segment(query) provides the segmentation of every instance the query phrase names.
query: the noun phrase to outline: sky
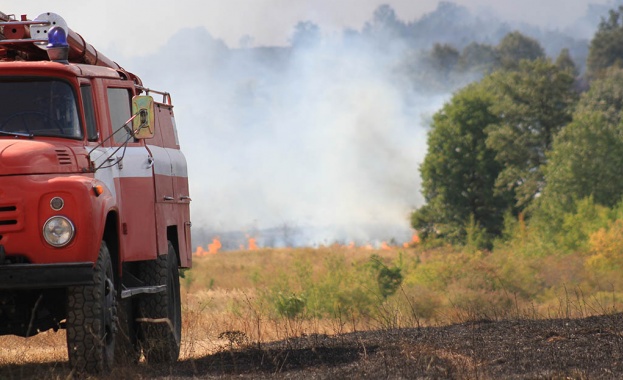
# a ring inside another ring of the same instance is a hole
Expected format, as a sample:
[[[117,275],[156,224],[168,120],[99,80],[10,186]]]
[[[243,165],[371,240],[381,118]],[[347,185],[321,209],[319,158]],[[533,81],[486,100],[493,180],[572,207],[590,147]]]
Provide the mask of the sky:
[[[54,2],[39,0],[4,0],[2,4],[2,12],[16,15],[27,14],[30,19],[44,12],[53,12],[61,15],[72,29],[81,35],[102,52],[115,51],[127,56],[148,54],[157,50],[172,35],[181,28],[203,26],[216,38],[222,40],[230,47],[236,47],[245,35],[252,36],[256,45],[286,45],[294,25],[301,20],[308,20],[318,24],[325,33],[337,32],[346,27],[360,29],[380,4],[390,4],[401,20],[413,20],[436,8],[439,0],[178,0],[173,2],[166,0],[109,0],[96,2],[77,0],[58,0]],[[588,3],[607,4],[610,0],[453,0],[458,4],[463,5],[474,11],[488,10],[503,19],[513,21],[522,21],[553,28],[563,28],[573,22],[585,12]]]
[[[426,137],[432,115],[451,97],[451,92],[432,95],[424,89],[395,81],[394,67],[405,59],[400,50],[389,49],[381,54],[371,46],[341,42],[340,35],[345,28],[360,30],[381,4],[390,4],[401,21],[413,21],[438,8],[438,0],[186,0],[170,1],[158,0],[56,1],[53,9],[41,0],[4,0],[2,12],[32,19],[45,11],[60,14],[71,29],[80,34],[100,52],[141,77],[145,86],[172,93],[180,142],[188,162],[194,240],[203,245],[221,233],[235,231],[251,235],[259,231],[282,229],[281,241],[293,240],[291,231],[300,230],[296,246],[355,242],[366,243],[395,238],[398,242],[410,239],[409,213],[424,203],[418,169],[427,152]],[[476,14],[537,25],[547,29],[566,28],[587,12],[588,0],[453,0]],[[285,60],[269,59],[253,50],[235,50],[244,36],[251,36],[254,46],[287,46],[295,25],[301,21],[313,21],[325,35],[324,43],[311,49],[295,46]],[[266,246],[274,244],[278,239],[272,236],[271,244],[263,231]],[[594,4],[607,4],[610,0],[589,0]]]

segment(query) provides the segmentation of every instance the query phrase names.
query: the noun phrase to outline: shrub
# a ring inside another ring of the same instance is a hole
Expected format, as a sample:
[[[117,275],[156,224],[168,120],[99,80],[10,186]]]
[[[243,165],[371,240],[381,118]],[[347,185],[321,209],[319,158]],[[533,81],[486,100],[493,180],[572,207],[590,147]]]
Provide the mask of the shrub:
[[[275,298],[275,306],[276,310],[280,316],[285,317],[291,319],[301,315],[304,310],[306,305],[306,301],[304,297],[294,294],[295,293],[285,294],[279,292]]]
[[[593,281],[598,289],[603,289],[612,288],[618,291],[623,290],[623,280],[621,277],[621,269],[623,269],[623,239],[621,239],[623,232],[623,220],[619,219],[611,223],[608,227],[602,228],[590,235],[589,244],[590,248],[589,253],[586,257],[586,267],[593,275]]]
[[[389,267],[383,263],[378,255],[372,255],[370,258],[370,266],[376,278],[380,295],[384,299],[396,293],[403,281],[402,268],[396,265]]]

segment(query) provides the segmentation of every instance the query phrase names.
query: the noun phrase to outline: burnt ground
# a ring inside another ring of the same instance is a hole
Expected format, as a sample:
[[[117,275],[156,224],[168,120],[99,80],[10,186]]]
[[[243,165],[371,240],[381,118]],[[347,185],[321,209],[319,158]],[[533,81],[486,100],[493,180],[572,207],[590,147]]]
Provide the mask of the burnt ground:
[[[360,332],[335,336],[313,335],[255,346],[226,350],[198,359],[182,361],[172,366],[149,366],[145,364],[117,369],[107,378],[167,378],[175,379],[198,378],[242,378],[325,379],[382,378],[458,379],[623,379],[623,313],[580,319],[526,320],[497,321],[483,320],[448,326]],[[18,366],[0,366],[0,378],[67,378],[70,373],[66,363],[40,363]]]

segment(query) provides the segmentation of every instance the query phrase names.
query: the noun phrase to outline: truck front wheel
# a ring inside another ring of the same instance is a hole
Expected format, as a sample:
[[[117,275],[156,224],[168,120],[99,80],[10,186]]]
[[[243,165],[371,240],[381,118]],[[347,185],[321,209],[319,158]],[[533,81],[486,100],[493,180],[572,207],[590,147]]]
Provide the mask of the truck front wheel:
[[[103,240],[100,246],[99,255],[93,273],[93,283],[85,286],[72,286],[67,289],[67,312],[66,325],[69,362],[73,368],[80,372],[98,373],[107,372],[111,369],[113,363],[116,329],[116,305],[113,268],[109,252],[106,244]]]
[[[142,263],[139,273],[142,281],[151,286],[160,285],[166,285],[166,291],[142,296],[138,301],[139,305],[140,336],[145,359],[151,363],[168,363],[175,362],[178,358],[180,350],[181,334],[181,308],[178,263],[176,252],[171,242],[168,243],[168,254],[160,256],[155,260]]]

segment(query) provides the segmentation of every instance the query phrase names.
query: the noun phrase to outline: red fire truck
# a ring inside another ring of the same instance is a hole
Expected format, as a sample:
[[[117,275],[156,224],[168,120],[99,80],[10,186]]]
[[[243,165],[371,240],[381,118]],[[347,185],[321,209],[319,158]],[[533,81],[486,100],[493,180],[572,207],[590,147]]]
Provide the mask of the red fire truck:
[[[139,78],[103,55],[68,27],[61,16],[47,12],[33,19],[0,13],[0,333],[29,337],[50,329],[66,329],[69,362],[76,370],[96,373],[108,371],[118,357],[139,360],[141,353],[148,362],[171,362],[177,360],[180,347],[181,323],[179,268],[191,268],[189,194],[186,160],[180,150],[170,94],[144,87]]]

